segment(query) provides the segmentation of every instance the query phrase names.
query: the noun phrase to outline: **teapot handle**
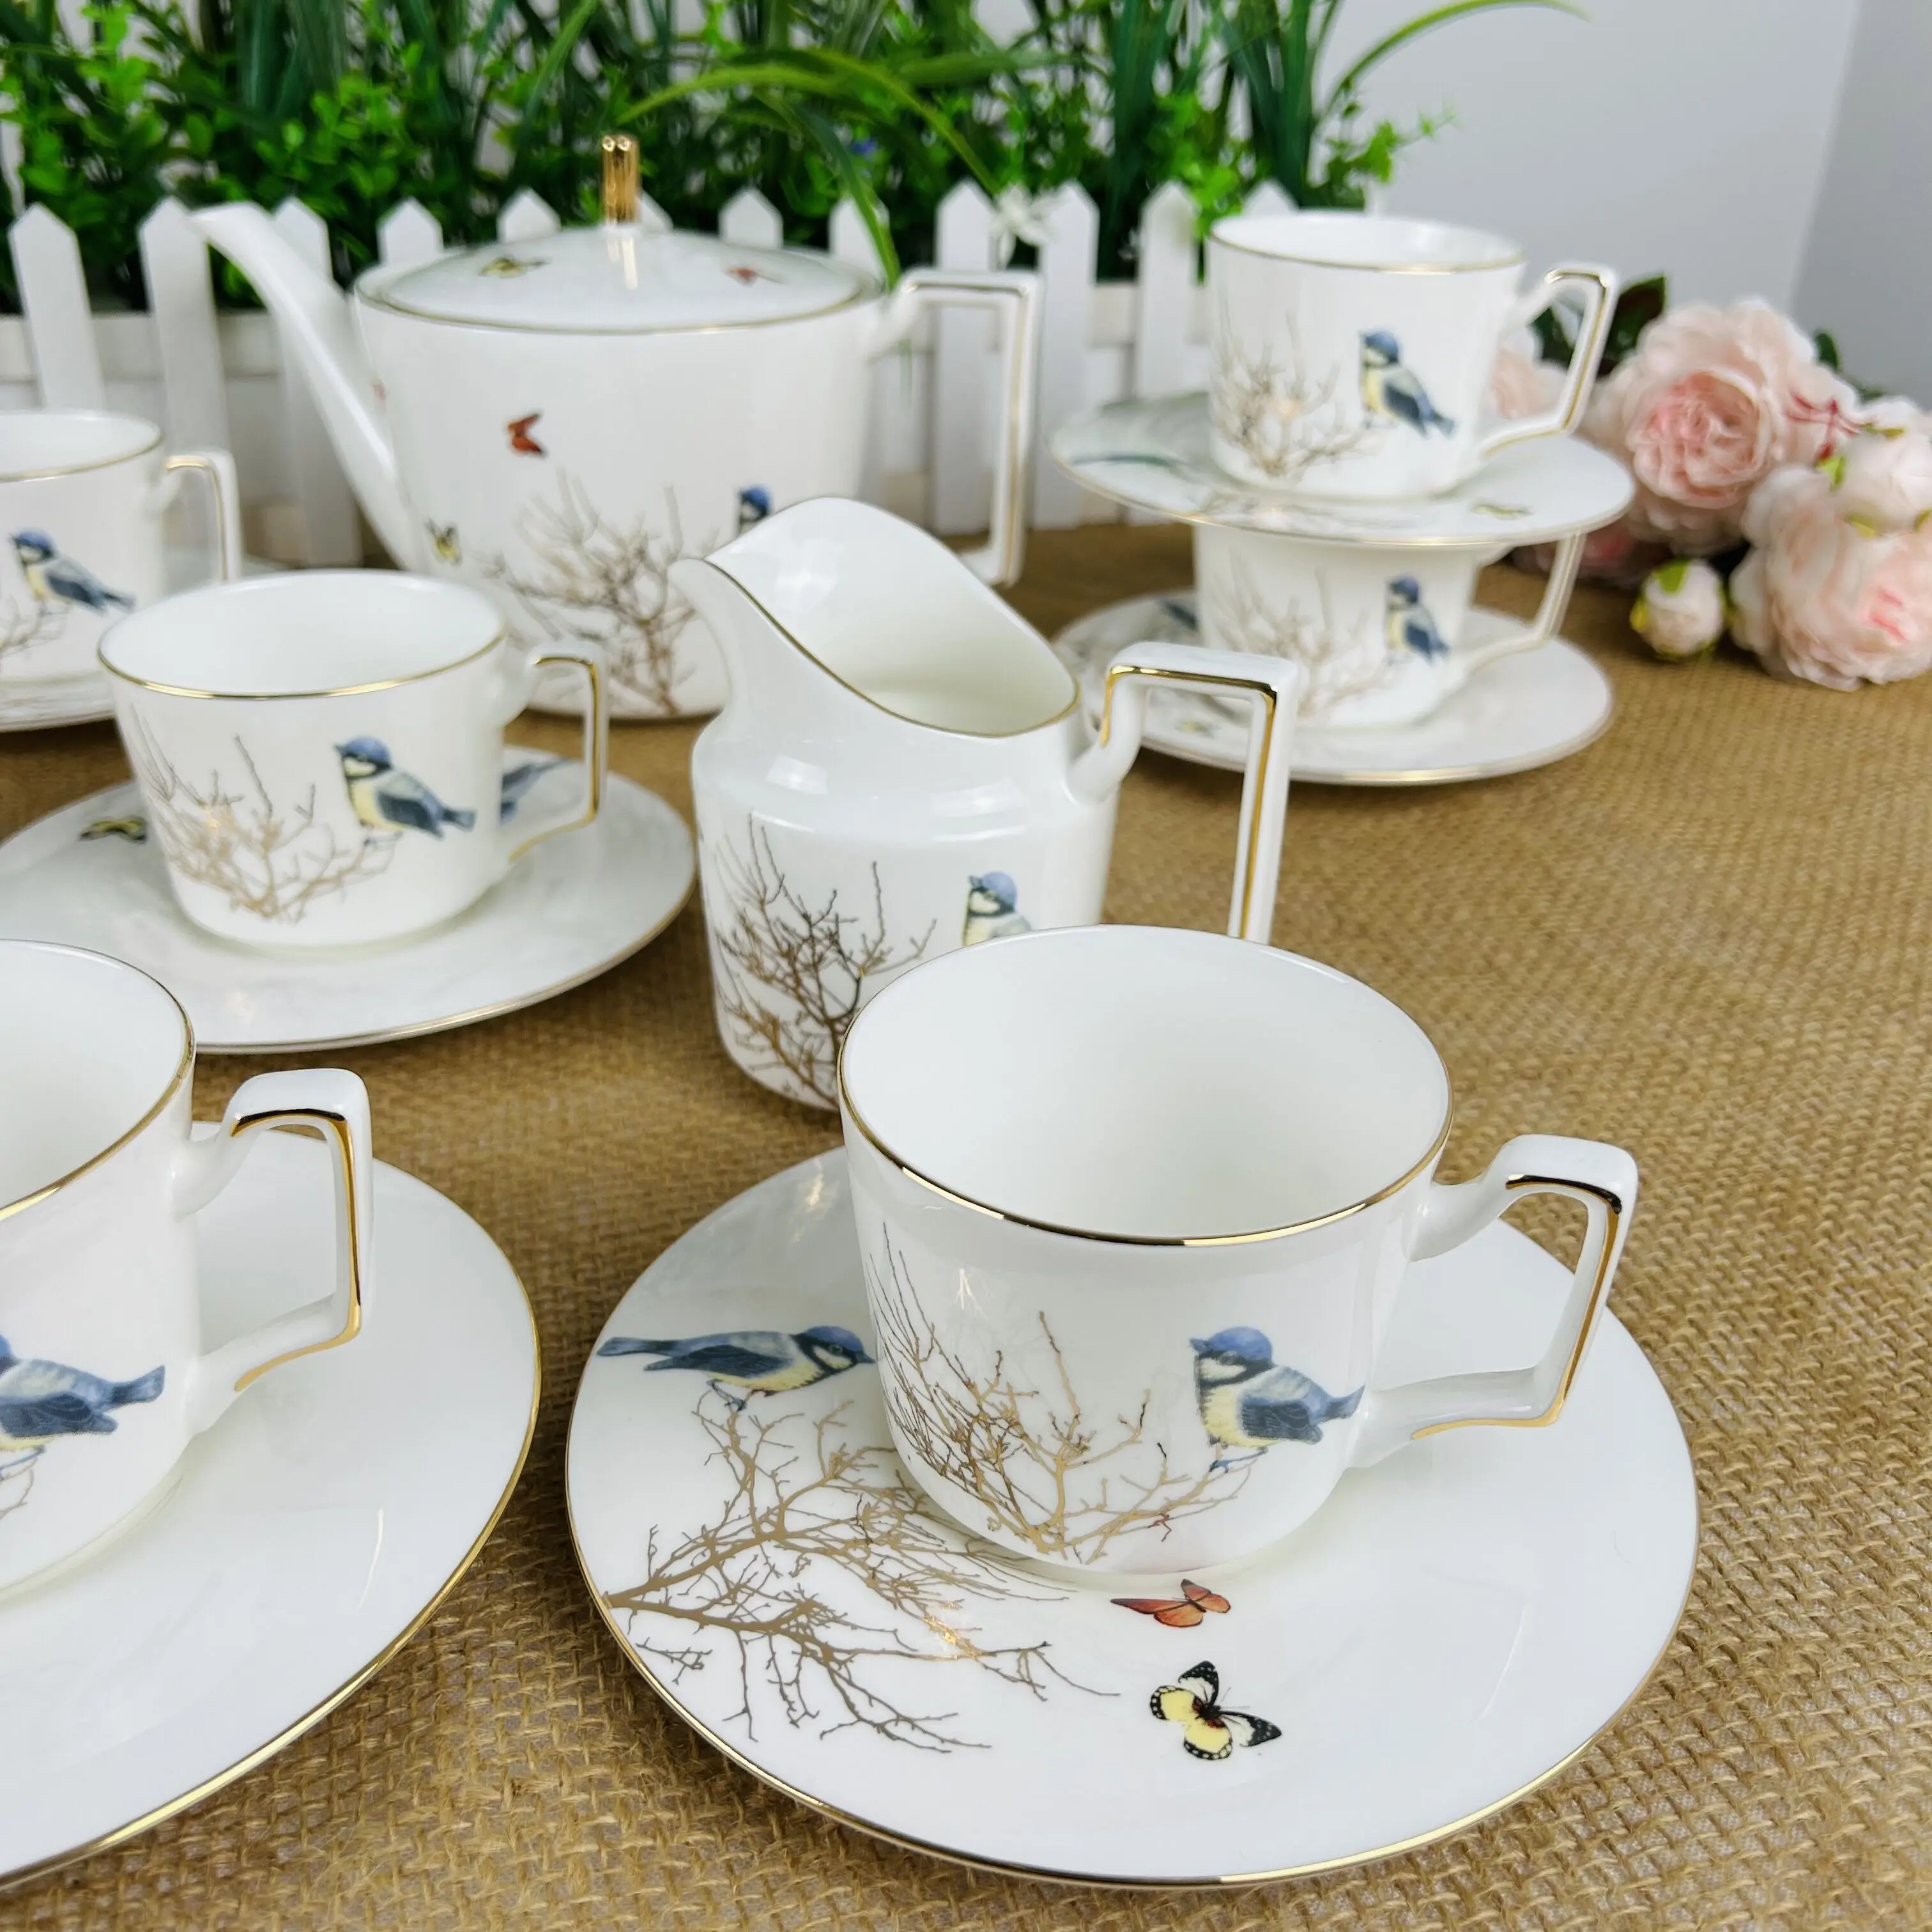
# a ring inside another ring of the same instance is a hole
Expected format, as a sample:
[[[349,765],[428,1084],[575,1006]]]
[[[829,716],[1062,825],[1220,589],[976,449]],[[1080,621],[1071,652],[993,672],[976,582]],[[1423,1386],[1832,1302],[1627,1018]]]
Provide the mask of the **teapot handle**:
[[[1291,739],[1301,680],[1300,667],[1280,658],[1151,640],[1130,645],[1115,655],[1108,668],[1098,740],[1074,764],[1068,781],[1078,796],[1096,801],[1118,788],[1138,752],[1144,728],[1148,684],[1158,681],[1208,688],[1250,699],[1252,721],[1244,782],[1228,933],[1267,944],[1270,938],[1289,784]]]
[[[1039,316],[1037,277],[1024,271],[974,272],[926,268],[907,272],[898,284],[874,355],[905,340],[927,310],[956,305],[1007,311],[1000,337],[1002,404],[993,464],[988,542],[982,548],[962,554],[962,559],[983,581],[998,587],[1011,583],[1020,575],[1025,545],[1025,464],[1030,444],[1036,388]]]

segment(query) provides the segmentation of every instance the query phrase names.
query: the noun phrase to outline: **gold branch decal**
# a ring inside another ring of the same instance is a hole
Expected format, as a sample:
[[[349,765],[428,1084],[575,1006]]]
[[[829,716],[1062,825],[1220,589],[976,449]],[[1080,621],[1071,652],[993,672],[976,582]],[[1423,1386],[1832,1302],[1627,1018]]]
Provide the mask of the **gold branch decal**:
[[[56,640],[64,628],[65,605],[30,598],[24,609],[10,594],[0,597],[0,659],[40,642]]]
[[[34,1486],[39,1452],[36,1450],[0,1466],[0,1521],[26,1505],[30,1497]]]
[[[566,472],[560,476],[557,502],[532,501],[520,514],[517,529],[533,562],[521,570],[500,556],[485,565],[485,574],[510,590],[548,638],[586,640],[602,646],[615,686],[662,716],[676,713],[676,689],[689,668],[680,661],[679,641],[694,613],[668,580],[670,565],[687,555],[702,556],[715,544],[685,545],[675,493],[665,490],[666,530],[660,536],[644,518],[620,527],[593,507],[583,485]]]
[[[1365,653],[1364,640],[1371,636],[1368,619],[1360,616],[1346,634],[1339,630],[1333,617],[1326,580],[1318,574],[1316,582],[1319,616],[1308,613],[1292,598],[1280,609],[1265,607],[1246,572],[1235,566],[1224,591],[1218,587],[1214,603],[1216,638],[1228,649],[1284,658],[1300,666],[1304,673],[1304,714],[1318,718],[1343,700],[1379,689],[1390,681],[1398,668],[1381,640]]]
[[[984,1746],[954,1730],[958,1712],[915,1710],[899,1700],[898,1665],[969,1664],[1043,1701],[1056,1684],[1086,1690],[1048,1658],[1048,1644],[985,1642],[979,1620],[988,1604],[1058,1602],[1062,1594],[1006,1569],[927,1510],[888,1448],[849,1442],[839,1426],[850,1405],[841,1405],[804,1432],[800,1414],[759,1420],[707,1390],[694,1411],[729,1480],[728,1494],[713,1520],[662,1552],[655,1527],[647,1544],[648,1575],[634,1588],[606,1593],[605,1604],[625,1618],[632,1642],[682,1677],[724,1656],[736,1666],[739,1702],[728,1718],[755,1737],[753,1684],[767,1688],[788,1724],[826,1734],[855,1727],[894,1743],[938,1752]]]
[[[921,957],[938,922],[897,945],[889,941],[878,867],[871,867],[873,904],[870,920],[842,908],[836,888],[815,905],[790,884],[772,850],[768,832],[752,822],[745,855],[720,844],[706,867],[710,884],[720,904],[710,935],[718,1006],[740,1055],[756,1071],[777,1075],[794,1084],[799,1096],[836,1106],[836,1064],[842,1041],[856,1010],[863,975],[907,963]]]
[[[1231,320],[1223,310],[1216,338],[1211,410],[1212,427],[1273,482],[1294,482],[1317,464],[1332,462],[1371,446],[1379,439],[1381,425],[1354,415],[1336,392],[1343,371],[1334,367],[1318,382],[1310,376],[1293,313],[1283,316],[1290,366],[1284,370],[1268,348],[1250,357],[1239,346]]]
[[[888,1274],[867,1258],[884,1397],[897,1436],[908,1449],[985,1511],[985,1528],[1010,1535],[1044,1558],[1093,1562],[1123,1537],[1168,1528],[1240,1493],[1252,1465],[1177,1471],[1168,1450],[1148,1433],[1149,1393],[1132,1413],[1090,1420],[1045,1313],[1039,1316],[1040,1376],[1023,1376],[998,1349],[979,1364],[942,1340],[907,1275],[902,1257],[886,1246]]]
[[[215,770],[200,785],[182,777],[142,722],[135,718],[128,738],[128,752],[148,805],[148,818],[169,863],[182,878],[222,893],[231,909],[287,924],[298,923],[312,903],[345,890],[353,881],[386,872],[393,856],[394,838],[366,837],[346,845],[328,824],[317,818],[314,785],[300,803],[286,812],[277,806],[241,737],[234,739],[235,749],[248,774],[245,786],[232,788]]]

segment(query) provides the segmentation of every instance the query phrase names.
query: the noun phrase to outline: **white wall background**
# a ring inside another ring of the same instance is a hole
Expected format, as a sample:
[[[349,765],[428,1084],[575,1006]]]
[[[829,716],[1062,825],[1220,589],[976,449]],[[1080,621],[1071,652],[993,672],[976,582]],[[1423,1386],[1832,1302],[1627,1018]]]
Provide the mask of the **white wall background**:
[[[1806,237],[1826,170],[1860,0],[1586,0],[1587,21],[1532,8],[1511,8],[1450,23],[1394,55],[1371,84],[1370,106],[1401,122],[1450,105],[1457,124],[1404,155],[1388,205],[1498,229],[1526,245],[1532,263],[1574,256],[1606,261],[1628,278],[1666,271],[1674,298],[1726,300],[1756,293],[1783,307],[1827,292],[1801,274]],[[1421,9],[1414,0],[1349,0],[1337,32],[1347,57]],[[1921,53],[1913,75],[1894,74],[1898,120],[1916,120],[1919,155],[1932,155],[1932,64]],[[1932,11],[1922,0],[1863,0],[1868,15],[1911,16],[1914,38],[1932,46]],[[1834,305],[1800,317],[1808,325],[1843,326]],[[1894,217],[1905,219],[1907,202],[1892,200]]]
[[[1807,319],[1834,332],[1848,370],[1863,382],[1932,400],[1932,214],[1927,206],[1932,165],[1932,9],[1922,0],[1862,0],[1839,108],[1837,136],[1831,151],[1798,280],[1797,308]]]

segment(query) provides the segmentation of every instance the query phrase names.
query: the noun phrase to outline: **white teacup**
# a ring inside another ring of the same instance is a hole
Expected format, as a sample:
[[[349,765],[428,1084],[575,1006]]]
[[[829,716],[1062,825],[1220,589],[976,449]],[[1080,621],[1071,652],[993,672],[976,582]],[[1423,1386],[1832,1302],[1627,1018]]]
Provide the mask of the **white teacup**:
[[[164,1483],[188,1444],[254,1382],[282,1364],[353,1339],[361,1323],[372,1236],[372,1160],[367,1091],[352,1072],[322,1069],[260,1074],[238,1088],[214,1136],[190,1139],[194,1042],[187,1017],[164,988],[134,968],[97,954],[53,944],[0,940],[0,1588],[68,1558],[133,1514]],[[334,1154],[338,1229],[334,1293],[203,1353],[194,1217],[234,1176],[255,1133],[284,1125],[318,1131]]]
[[[1568,604],[1584,538],[1574,536],[1560,543],[1535,616],[1478,644],[1463,641],[1479,571],[1495,551],[1455,547],[1384,547],[1324,542],[1199,522],[1193,526],[1198,620],[1204,646],[1287,658],[1304,671],[1298,718],[1320,728],[1373,728],[1410,724],[1429,715],[1489,662],[1544,645],[1556,634]]]
[[[186,472],[206,476],[214,497],[212,575],[222,580],[239,574],[242,556],[239,498],[232,459],[224,450],[165,454],[160,428],[142,418],[89,410],[0,412],[0,681],[38,682],[94,675],[96,647],[106,628],[127,611],[152,604],[166,594],[163,524]]]
[[[1415,1022],[1366,986],[1306,958],[1220,936],[1170,928],[1098,926],[1039,933],[939,957],[887,986],[854,1021],[840,1066],[844,1136],[884,1398],[896,1448],[916,1480],[967,1529],[1021,1556],[1104,1572],[1173,1574],[1246,1556],[1292,1531],[1321,1506],[1345,1471],[1450,1426],[1550,1422],[1561,1408],[1612,1279],[1637,1190],[1635,1162],[1613,1146],[1539,1135],[1509,1141],[1478,1180],[1444,1186],[1432,1178],[1450,1130],[1450,1082],[1436,1052]],[[1532,1193],[1564,1195],[1588,1211],[1581,1259],[1548,1348],[1535,1365],[1378,1387],[1376,1369],[1408,1263],[1455,1248]]]
[[[1552,268],[1532,295],[1518,296],[1522,255],[1513,244],[1482,232],[1404,218],[1326,212],[1226,218],[1210,232],[1208,253],[1212,359],[1210,391],[1211,448],[1216,464],[1247,482],[1311,496],[1384,500],[1423,496],[1454,488],[1503,446],[1534,438],[1570,434],[1582,420],[1616,296],[1618,279],[1610,270],[1588,264]],[[1503,337],[1540,311],[1565,284],[1582,288],[1586,308],[1562,394],[1550,412],[1481,428],[1493,367]]]
[[[256,946],[314,948],[388,941],[436,926],[467,909],[541,840],[590,824],[602,806],[608,740],[602,660],[592,648],[561,644],[526,651],[505,645],[499,614],[482,595],[460,585],[385,571],[295,573],[190,591],[122,621],[103,640],[99,657],[112,677],[117,720],[176,897],[186,916],[212,932]],[[524,795],[551,760],[536,757],[506,772],[503,728],[529,702],[542,666],[578,666],[589,686],[584,734],[587,799],[560,812]]]

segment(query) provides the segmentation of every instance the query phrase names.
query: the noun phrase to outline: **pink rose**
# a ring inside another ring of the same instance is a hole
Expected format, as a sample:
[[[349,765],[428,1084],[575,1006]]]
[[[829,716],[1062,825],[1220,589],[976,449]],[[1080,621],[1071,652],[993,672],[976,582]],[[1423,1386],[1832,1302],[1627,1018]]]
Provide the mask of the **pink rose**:
[[[1560,367],[1538,359],[1534,336],[1526,328],[1502,345],[1492,371],[1490,395],[1490,409],[1499,417],[1514,419],[1544,414],[1555,407],[1563,387],[1565,371]]]
[[[1777,671],[1839,690],[1904,679],[1932,668],[1932,530],[1870,534],[1840,516],[1830,477],[1820,470],[1793,468],[1769,478],[1750,499],[1742,526],[1755,547],[1733,574],[1730,586],[1732,636]]]
[[[1655,566],[1669,560],[1668,548],[1655,542],[1636,539],[1624,520],[1620,520],[1591,532],[1586,538],[1579,568],[1580,579],[1626,589],[1636,588]],[[1522,567],[1547,574],[1553,565],[1557,545],[1552,542],[1520,548],[1511,560]]]
[[[1857,397],[1850,386],[1818,362],[1811,344],[1792,323],[1762,302],[1752,300],[1723,310],[1696,304],[1674,310],[1646,327],[1635,351],[1597,391],[1585,433],[1628,464],[1637,488],[1628,519],[1634,535],[1667,543],[1680,554],[1708,554],[1725,548],[1738,536],[1744,504],[1755,488],[1775,470],[1790,464],[1809,465],[1832,451],[1857,422]]]

